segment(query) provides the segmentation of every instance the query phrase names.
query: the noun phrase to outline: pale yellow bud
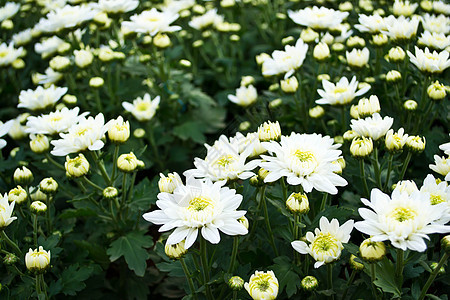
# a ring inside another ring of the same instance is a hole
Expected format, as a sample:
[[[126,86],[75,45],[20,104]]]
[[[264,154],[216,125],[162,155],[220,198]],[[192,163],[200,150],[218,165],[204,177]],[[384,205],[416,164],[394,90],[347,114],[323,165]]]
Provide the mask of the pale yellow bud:
[[[70,65],[70,59],[66,57],[62,56],[56,56],[50,60],[49,64],[52,69],[59,72],[66,70]]]
[[[9,202],[13,202],[13,201],[17,204],[15,205],[19,205],[23,203],[27,200],[27,193],[25,189],[23,189],[19,184],[17,187],[10,190],[8,194],[8,198]]]
[[[323,42],[319,42],[314,48],[313,53],[313,57],[319,61],[321,61],[327,59],[330,55],[330,50],[327,44]]]
[[[26,266],[28,270],[34,273],[44,273],[47,268],[49,267],[50,263],[51,254],[50,251],[48,251],[44,250],[42,246],[39,246],[39,250],[37,249],[33,250],[31,249],[27,252],[25,256],[25,260]]]
[[[14,22],[13,24],[12,20],[7,19],[5,20],[1,23],[1,28],[6,30],[10,30],[14,28]]]
[[[89,80],[89,85],[94,88],[98,88],[103,86],[104,84],[104,79],[100,77],[94,77]]]
[[[130,134],[130,126],[128,121],[124,122],[122,117],[120,115],[118,118],[111,123],[109,128],[108,131],[108,136],[110,140],[114,143],[119,144],[125,143],[129,138]]]
[[[359,250],[362,258],[367,261],[372,263],[375,262],[380,261],[386,254],[386,248],[383,242],[373,242],[370,238],[365,240],[361,243]]]
[[[252,84],[256,81],[255,80],[253,76],[242,76],[240,84],[242,86],[247,86]]]
[[[92,64],[94,57],[93,53],[89,50],[85,49],[81,50],[74,50],[74,54],[75,64],[80,68],[84,68]]]
[[[305,214],[309,212],[309,201],[307,195],[304,193],[292,193],[288,198],[286,201],[286,205],[287,209],[293,213]]]
[[[106,188],[105,188],[102,193],[104,198],[107,199],[113,199],[118,196],[118,192],[117,188],[111,186]]]
[[[403,108],[404,106],[405,110],[412,111],[416,110],[418,105],[416,101],[412,100],[406,100],[403,105]]]
[[[337,43],[333,43],[331,47],[332,50],[336,52],[340,52],[344,50],[345,49],[345,45],[341,43],[335,42]]]
[[[404,134],[404,129],[400,128],[398,132],[394,133],[393,129],[388,130],[386,134],[385,141],[385,145],[388,151],[393,152],[398,152],[402,150],[407,140],[408,136],[408,134]]]
[[[237,291],[241,290],[244,286],[244,281],[241,277],[237,276],[234,276],[229,279],[228,284],[231,289],[235,291]]]
[[[325,113],[325,111],[323,107],[319,105],[315,106],[310,109],[309,110],[309,116],[314,119],[317,119],[322,117]]]
[[[281,98],[276,98],[278,99],[275,99],[269,102],[269,108],[273,109],[279,107],[283,102]]]
[[[33,180],[34,178],[32,173],[29,169],[24,166],[22,168],[18,168],[15,170],[13,178],[14,178],[14,182],[18,185],[28,186]]]
[[[329,74],[319,74],[317,77],[317,79],[318,81],[327,80],[329,81],[331,78]]]
[[[271,58],[269,54],[265,53],[260,53],[262,54],[257,55],[255,58],[258,65],[261,65],[267,58]]]
[[[245,122],[241,122],[239,125],[239,131],[245,131],[249,129],[251,125],[252,124],[248,121],[243,121]]]
[[[67,173],[72,177],[76,177],[75,178],[83,176],[87,174],[89,170],[90,166],[90,165],[88,161],[83,154],[80,153],[78,156],[72,159],[71,160],[69,156],[66,156],[65,168]]]
[[[138,161],[136,157],[133,152],[129,152],[131,153],[120,155],[117,160],[117,166],[119,170],[126,173],[132,172],[137,169]]]
[[[397,46],[390,49],[387,56],[389,62],[399,62],[404,60],[405,56],[405,51],[399,46]]]
[[[355,138],[354,138],[350,147],[350,151],[353,156],[357,158],[363,158],[367,157],[372,153],[373,149],[373,143],[371,138],[361,137],[357,137]]]
[[[243,216],[238,219],[236,220],[240,223],[247,229],[249,228],[249,223],[248,219],[244,216]]]
[[[380,33],[372,36],[372,43],[377,46],[382,46],[388,43],[388,36],[382,33]]]
[[[175,173],[169,173],[166,178],[165,174],[160,173],[160,178],[158,182],[158,185],[160,192],[171,193],[178,187],[183,185],[181,178],[178,174],[179,173],[173,172]]]
[[[179,259],[187,253],[187,249],[185,247],[185,242],[184,240],[176,244],[171,245],[167,243],[166,242],[165,248],[165,252],[168,257],[172,259]]]
[[[145,136],[146,132],[143,128],[138,128],[133,131],[133,136],[137,138],[141,138]]]
[[[359,136],[356,132],[352,130],[347,130],[349,131],[346,131],[343,135],[344,140],[346,141],[350,141],[354,139],[354,138]]]
[[[181,59],[179,62],[180,66],[187,68],[188,68],[192,66],[192,64],[189,60],[185,59]]]
[[[19,58],[15,60],[11,64],[13,68],[19,70],[19,69],[23,69],[25,66],[25,61],[23,59]]]
[[[352,36],[348,38],[346,42],[347,47],[353,48],[355,47],[360,48],[365,47],[366,44],[364,39],[358,36]]]
[[[364,98],[360,99],[358,103],[358,110],[359,118],[364,118],[372,115],[376,113],[380,112],[381,109],[378,97],[376,95],[372,95],[368,98],[370,99]]]
[[[258,131],[258,136],[260,141],[264,141],[279,140],[281,137],[281,129],[278,121],[274,122],[275,123],[268,121],[259,126],[257,133]]]
[[[400,80],[401,80],[402,76],[400,72],[396,70],[390,70],[386,75],[386,81],[391,82],[396,82]]]
[[[304,42],[309,43],[313,42],[314,41],[319,38],[319,34],[316,32],[311,28],[308,28],[301,31],[300,37]]]
[[[406,141],[406,146],[409,151],[420,153],[421,152],[425,149],[426,141],[425,137],[421,138],[420,136],[408,136],[407,140]]]
[[[33,152],[38,154],[46,152],[49,148],[49,141],[46,135],[38,134],[36,135],[30,135],[31,140],[30,141],[30,147]]]
[[[293,36],[289,36],[284,38],[281,40],[282,45],[286,45],[291,44],[295,42],[295,38]]]
[[[43,193],[48,194],[55,194],[58,188],[58,183],[51,177],[50,177],[42,180],[39,185],[39,188]]]
[[[360,118],[358,109],[358,105],[351,105],[350,110],[350,116],[354,119],[358,119]]]
[[[30,206],[30,209],[32,213],[40,215],[40,214],[44,214],[47,210],[47,205],[44,203],[40,201],[33,201]]]
[[[440,81],[436,81],[430,85],[427,89],[427,93],[429,97],[433,100],[441,100],[445,98],[447,94],[445,85],[444,85],[438,82]]]
[[[171,41],[169,36],[166,34],[162,33],[158,33],[153,39],[153,44],[159,48],[163,48],[162,49],[169,47],[171,45]]]
[[[353,10],[353,6],[351,2],[349,1],[345,1],[347,2],[343,2],[339,4],[339,10],[344,12],[348,12]]]
[[[283,92],[288,93],[294,93],[297,91],[299,84],[297,78],[294,76],[291,77],[283,80],[281,80],[280,85]]]
[[[352,254],[349,261],[350,262],[350,266],[353,270],[358,271],[360,271],[364,269],[364,265],[361,263],[355,260],[358,258],[356,256]]]

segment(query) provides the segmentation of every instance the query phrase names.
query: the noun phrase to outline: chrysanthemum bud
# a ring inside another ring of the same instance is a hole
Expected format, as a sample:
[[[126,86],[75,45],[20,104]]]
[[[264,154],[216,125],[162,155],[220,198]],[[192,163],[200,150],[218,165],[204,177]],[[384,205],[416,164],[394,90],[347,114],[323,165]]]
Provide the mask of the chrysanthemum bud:
[[[318,280],[313,276],[307,276],[302,279],[301,284],[302,288],[306,291],[311,291],[315,290],[318,286]]]
[[[94,77],[89,80],[89,86],[94,88],[98,88],[103,86],[104,84],[104,79],[100,77]]]
[[[266,169],[262,168],[261,167],[258,171],[258,176],[260,180],[264,181],[267,176],[267,175],[271,172]]]
[[[355,260],[358,258],[356,256],[352,254],[349,261],[350,265],[351,268],[356,271],[360,271],[364,269],[364,265],[361,263]]]
[[[17,204],[15,205],[19,205],[25,202],[27,198],[27,194],[25,190],[19,184],[17,187],[10,190],[8,194],[8,198],[9,202],[13,202],[13,201]]]
[[[385,141],[385,145],[388,151],[392,152],[393,153],[401,151],[407,140],[408,136],[408,134],[404,134],[404,129],[400,128],[398,132],[394,133],[393,129],[388,130],[386,134]]]
[[[51,177],[48,178],[46,178],[41,181],[39,187],[42,192],[46,194],[55,194],[58,188],[58,183]]]
[[[258,55],[255,58],[256,61],[258,65],[260,65],[267,59],[272,57],[268,54],[266,53],[262,53]]]
[[[24,166],[21,168],[17,168],[14,173],[14,181],[17,185],[21,185],[26,186],[30,184],[33,180],[34,178],[32,173],[29,169]]]
[[[44,214],[47,210],[47,205],[44,203],[40,201],[33,201],[30,205],[30,209],[32,213],[37,214]]]
[[[413,111],[417,109],[418,105],[416,101],[412,100],[406,100],[403,105],[404,109],[408,111]]]
[[[280,83],[282,91],[286,93],[294,93],[297,91],[299,84],[297,78],[294,76],[291,77],[283,80],[282,79]]]
[[[329,74],[321,74],[317,75],[317,80],[319,81],[328,80],[328,82],[331,78]]]
[[[67,94],[62,97],[62,101],[66,104],[71,105],[73,105],[77,103],[77,97],[73,95]]]
[[[363,158],[367,157],[372,153],[373,149],[373,143],[371,138],[361,137],[357,137],[355,138],[354,138],[350,147],[350,151],[353,156],[357,158]]]
[[[337,42],[336,42],[331,45],[331,49],[336,52],[340,52],[344,50],[345,49],[345,45],[341,43]]]
[[[315,106],[310,109],[309,110],[309,116],[314,119],[317,119],[322,117],[325,113],[325,111],[323,107],[319,105]]]
[[[259,176],[255,175],[253,176],[249,179],[250,186],[251,185],[255,187],[259,187],[265,184],[259,179]]]
[[[49,141],[46,135],[38,134],[36,135],[31,135],[30,146],[31,150],[35,153],[39,153],[38,154],[46,152],[49,148]]]
[[[441,246],[444,251],[448,254],[450,254],[450,235],[447,235],[441,239]]]
[[[326,59],[330,56],[330,50],[327,44],[323,42],[319,42],[314,48],[313,52],[313,56],[316,60],[321,61],[325,60]]]
[[[56,56],[50,60],[49,65],[52,69],[58,72],[60,72],[66,70],[70,65],[70,59],[66,57],[62,56]]]
[[[354,138],[359,136],[356,132],[352,130],[347,130],[349,131],[346,131],[343,135],[344,140],[346,141],[350,141],[354,139]]]
[[[102,194],[104,198],[110,200],[110,199],[114,199],[118,195],[118,191],[117,188],[111,186],[104,188]]]
[[[279,284],[277,279],[273,271],[261,272],[263,271],[256,271],[250,278],[249,282],[244,284],[244,287],[253,299],[275,299],[278,294]]]
[[[407,140],[406,141],[406,148],[410,151],[418,153],[422,152],[425,149],[426,141],[425,137],[421,138],[420,136],[408,136]]]
[[[314,41],[318,38],[319,38],[319,34],[316,32],[311,28],[308,28],[301,31],[300,37],[304,42],[309,43],[313,42]]]
[[[397,46],[392,48],[391,48],[388,53],[387,58],[390,62],[400,62],[404,60],[405,56],[405,52],[401,47]]]
[[[430,268],[433,270],[431,271],[435,271],[439,264],[436,262],[432,262],[430,265]],[[443,265],[439,270],[438,273],[438,275],[442,275],[445,274],[446,271]]]
[[[339,7],[339,10],[344,12],[348,12],[353,10],[353,6],[351,2],[349,1],[344,2],[340,3],[338,9]]]
[[[283,102],[281,98],[276,98],[278,99],[275,99],[269,102],[269,108],[273,109],[279,107]]]
[[[388,43],[388,39],[387,35],[383,34],[384,33],[380,33],[372,36],[372,41],[374,45],[379,46],[379,47],[387,44]]]
[[[25,66],[25,61],[23,59],[19,58],[15,60],[14,60],[11,65],[13,68],[19,70],[24,68]]]
[[[364,39],[358,36],[352,36],[348,38],[346,42],[347,47],[352,48],[357,47],[355,48],[360,48],[365,47],[366,44]]]
[[[30,194],[31,200],[34,201],[46,201],[47,197],[48,196],[44,193],[38,188],[34,190],[34,192]],[[30,191],[34,188],[30,187]]]
[[[258,132],[258,136],[260,141],[264,141],[279,140],[281,137],[281,129],[278,121],[274,122],[275,123],[268,121],[260,125],[257,132]]]
[[[117,166],[119,170],[126,173],[133,172],[137,167],[137,159],[133,152],[129,152],[131,153],[120,155],[117,160]]]
[[[65,168],[67,173],[72,177],[76,177],[75,178],[83,176],[87,174],[89,170],[90,166],[90,165],[88,161],[83,154],[80,153],[78,156],[72,159],[71,160],[69,156],[66,156]]]
[[[146,132],[143,128],[138,128],[133,131],[133,136],[137,138],[141,138],[145,136]]]
[[[158,185],[160,192],[171,193],[178,187],[183,185],[183,183],[180,176],[176,173],[178,172],[168,173],[167,178],[164,174],[160,173],[160,178],[158,182]]]
[[[350,116],[354,119],[359,119],[360,117],[358,110],[358,105],[351,105],[350,110]]]
[[[230,278],[228,282],[229,287],[234,290],[237,291],[241,290],[244,286],[244,281],[241,277],[237,276],[234,276]]]
[[[295,42],[295,38],[293,36],[289,36],[284,38],[281,40],[282,45],[286,45],[291,44]]]
[[[305,214],[309,212],[309,203],[307,195],[304,193],[292,193],[288,198],[286,201],[286,205],[287,209],[293,213]]]
[[[251,125],[252,124],[248,121],[245,121],[239,124],[239,131],[245,131],[249,129]]]
[[[438,82],[440,81],[436,81],[430,85],[427,89],[427,93],[429,97],[433,100],[441,100],[445,98],[447,94],[446,91],[445,85],[444,85]]]
[[[247,230],[249,227],[249,223],[248,219],[244,216],[243,216],[240,218],[236,220],[243,225],[244,225],[244,226]]]
[[[368,98],[370,99],[364,98],[360,99],[358,103],[358,110],[359,118],[364,118],[372,115],[376,113],[380,112],[381,109],[379,101],[377,96],[376,95],[372,95]]]
[[[240,84],[242,86],[248,86],[254,83],[255,81],[254,77],[252,76],[242,76]]]
[[[28,253],[26,253],[25,257],[25,261],[27,269],[30,271],[34,273],[43,273],[49,267],[50,263],[51,254],[50,251],[48,251],[44,250],[42,246],[39,246],[39,250],[37,249],[33,250],[29,249]]]
[[[168,257],[172,259],[178,259],[182,257],[183,255],[187,253],[187,249],[185,249],[185,242],[184,240],[176,244],[171,245],[166,242],[165,248],[165,252]]]
[[[111,141],[116,144],[122,144],[126,142],[129,138],[130,134],[130,126],[128,121],[124,122],[122,117],[120,115],[116,120],[112,121],[108,130],[108,136]]]
[[[12,265],[18,262],[19,260],[19,259],[16,255],[11,253],[7,253],[3,259],[3,263],[6,265]]]
[[[171,41],[169,36],[166,34],[162,33],[158,33],[153,39],[153,44],[157,47],[163,49],[168,47],[171,45]]]
[[[433,8],[433,2],[429,0],[424,0],[420,2],[420,7],[424,10],[430,12]]]
[[[367,261],[372,263],[381,260],[386,254],[386,248],[384,243],[382,242],[376,242],[372,241],[370,238],[365,240],[361,243],[359,250],[362,258]]]
[[[80,50],[74,50],[75,64],[80,68],[84,68],[92,64],[94,57],[93,53],[89,50],[87,49],[84,49]]]
[[[399,82],[397,81],[401,80],[402,76],[400,72],[396,70],[390,70],[386,75],[386,81],[391,82]]]

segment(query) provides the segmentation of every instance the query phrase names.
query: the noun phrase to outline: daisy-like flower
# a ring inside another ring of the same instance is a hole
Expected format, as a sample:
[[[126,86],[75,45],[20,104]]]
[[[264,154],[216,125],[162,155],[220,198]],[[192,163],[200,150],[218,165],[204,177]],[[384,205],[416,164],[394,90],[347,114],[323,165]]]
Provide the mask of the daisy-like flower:
[[[36,53],[41,54],[42,58],[46,58],[52,55],[57,52],[58,48],[62,46],[65,42],[65,41],[61,39],[55,35],[56,36],[49,37],[51,38],[42,39],[40,43],[36,43],[34,47]]]
[[[134,100],[132,104],[128,102],[122,102],[122,105],[125,110],[129,112],[139,121],[148,121],[152,119],[156,112],[156,110],[159,106],[160,98],[161,97],[157,96],[152,100],[149,94],[147,92],[143,98],[139,97]]]
[[[349,14],[348,12],[342,12],[338,10],[331,9],[324,7],[319,7],[315,6],[313,7],[307,7],[303,9],[296,11],[288,10],[288,16],[297,24],[301,25],[315,29],[328,29],[336,27],[341,24],[344,19],[346,19]]]
[[[249,282],[244,284],[244,287],[251,297],[255,300],[273,300],[277,298],[279,288],[279,284],[277,279],[273,271],[261,272],[263,271],[257,271],[251,275]]]
[[[439,150],[440,148],[446,155],[450,155],[450,142],[443,144],[439,146]]]
[[[12,126],[14,122],[14,120],[10,120],[5,123],[4,123],[0,121],[0,137],[1,137],[7,134]],[[5,147],[7,143],[4,139],[0,139],[0,149],[4,148]]]
[[[1,43],[0,46],[0,67],[4,67],[9,65],[11,64],[17,59],[25,55],[25,50],[21,47],[17,49],[15,48],[13,43],[9,43],[8,45],[5,43]]]
[[[308,45],[300,38],[299,38],[294,46],[286,45],[284,51],[276,50],[272,53],[272,57],[264,60],[262,66],[262,71],[263,75],[268,76],[276,75],[285,73],[284,79],[289,78],[297,69],[301,67],[305,58],[308,49]]]
[[[409,195],[411,195],[419,190],[415,182],[411,180],[404,180],[397,182],[395,185],[394,191],[401,193],[406,193]]]
[[[6,193],[2,196],[0,193],[0,230],[2,230],[5,228],[15,220],[18,218],[16,217],[11,217],[15,204],[15,200],[10,203],[9,203],[7,194]]]
[[[387,132],[391,127],[393,123],[393,118],[386,116],[383,119],[379,113],[375,113],[370,117],[364,118],[366,119],[351,120],[351,129],[357,133],[358,135],[372,138],[373,140],[377,140],[382,137],[386,135]]]
[[[328,136],[323,137],[319,134],[299,134],[294,132],[289,136],[281,136],[281,141],[262,142],[262,144],[273,156],[261,155],[264,161],[259,165],[270,172],[264,180],[266,182],[273,182],[282,177],[286,177],[289,185],[302,185],[305,192],[310,193],[313,188],[319,191],[335,194],[338,192],[336,186],[345,186],[348,182],[334,172],[341,168],[332,162],[340,157],[341,151],[336,149],[340,148],[340,144],[334,144],[334,140]]]
[[[357,49],[355,48],[350,52],[346,51],[346,57],[348,65],[352,67],[362,68],[368,64],[369,58],[370,53],[368,48],[364,47],[366,48],[361,49]]]
[[[435,51],[431,53],[427,47],[424,51],[415,46],[415,55],[408,51],[406,52],[410,58],[410,62],[414,64],[420,71],[432,73],[441,73],[450,66],[449,52],[446,49],[439,53]]]
[[[237,132],[235,136],[230,138],[230,143],[238,145],[239,153],[243,153],[247,148],[252,148],[253,150],[249,157],[256,157],[265,152],[266,152],[266,150],[262,145],[260,141],[259,136],[257,132],[249,132],[245,137],[242,133],[238,132]]]
[[[383,31],[383,33],[390,37],[393,40],[408,40],[414,37],[416,34],[420,19],[416,17],[411,18],[406,18],[403,16],[396,18],[392,15],[388,16],[390,17],[385,18],[386,27],[386,31]]]
[[[449,46],[450,46],[450,36],[447,36],[443,33],[438,33],[426,31],[422,33],[421,37],[419,37],[418,42],[421,45],[433,48],[442,50]]]
[[[246,163],[247,158],[252,154],[253,150],[251,146],[246,148],[243,152],[239,152],[239,143],[232,143],[224,134],[211,146],[204,144],[207,149],[207,154],[204,160],[199,158],[194,158],[194,163],[195,169],[188,170],[184,172],[185,177],[206,178],[214,182],[221,180],[247,179],[256,174],[250,171],[258,166],[259,161],[255,160]]]
[[[421,21],[425,31],[429,31],[430,32],[448,34],[450,31],[450,18],[444,15],[434,15],[426,14],[422,16]]]
[[[19,10],[20,8],[20,4],[12,2],[6,2],[5,6],[1,7],[0,10],[0,22],[4,21],[4,20],[12,18]]]
[[[412,15],[415,11],[417,8],[419,4],[417,3],[409,3],[411,2],[407,0],[405,1],[399,0],[395,0],[394,4],[393,5],[393,13],[398,16],[402,15],[403,16],[407,17]]]
[[[371,236],[371,240],[376,242],[389,240],[394,247],[404,250],[409,249],[415,251],[421,252],[425,251],[427,247],[424,238],[428,238],[427,234],[450,232],[450,226],[444,226],[441,222],[437,222],[442,216],[445,211],[447,204],[443,203],[434,205],[430,203],[429,197],[422,193],[416,192],[410,195],[394,190],[391,197],[377,189],[373,189],[369,200],[362,198],[361,201],[372,210],[365,208],[359,208],[358,212],[364,220],[355,223],[355,228],[361,232]]]
[[[323,90],[319,89],[317,91],[322,98],[315,101],[318,104],[343,105],[350,103],[355,97],[360,96],[366,93],[370,88],[370,86],[365,86],[357,91],[358,87],[358,82],[355,76],[353,76],[351,81],[349,82],[347,78],[343,77],[335,84],[325,79],[322,80]]]
[[[375,34],[376,33],[380,33],[381,31],[385,31],[387,28],[383,17],[382,17],[378,14],[376,14],[368,16],[363,14],[359,14],[359,23],[354,26],[361,32],[367,32]]]
[[[173,13],[178,13],[181,11],[186,10],[192,7],[196,4],[196,0],[164,0],[164,5],[162,9],[164,11],[170,11]]]
[[[57,110],[48,114],[44,114],[40,116],[31,116],[27,118],[26,129],[25,131],[28,133],[37,134],[44,134],[53,135],[66,132],[71,127],[75,124],[84,119],[90,112],[85,112],[79,115],[80,108],[78,107],[71,109],[65,107],[60,110]]]
[[[98,10],[94,9],[91,5],[87,5],[83,4],[78,6],[65,5],[64,7],[55,9],[51,11],[47,14],[45,19],[41,19],[37,25],[38,29],[44,32],[58,32],[64,29],[74,28],[74,27],[78,26],[84,22],[93,19],[98,12]]]
[[[98,150],[104,147],[104,142],[102,140],[109,127],[109,123],[105,124],[103,114],[99,113],[95,118],[91,116],[87,118],[81,118],[78,124],[73,125],[68,131],[68,133],[60,133],[61,140],[52,140],[51,143],[54,147],[50,154],[57,156],[65,156],[71,153],[76,153],[87,149],[91,151]]]
[[[443,224],[447,223],[448,220],[450,220],[450,188],[447,182],[443,181],[437,183],[436,179],[432,174],[428,174],[424,181],[422,186],[420,189],[420,193],[427,193],[427,196],[429,196],[430,204],[435,205],[442,203],[446,203],[447,205],[446,213],[443,214],[443,218],[447,218],[447,220],[443,220]]]
[[[441,0],[437,1],[433,1],[432,3],[433,5],[433,9],[436,13],[448,15],[450,14],[450,4],[446,3]]]
[[[15,34],[12,36],[12,40],[14,43],[14,45],[19,46],[24,45],[31,41],[32,37],[32,32],[31,28],[28,28],[24,30]]]
[[[388,150],[388,151],[395,152],[399,151],[403,148],[406,143],[408,136],[408,134],[404,134],[404,130],[405,129],[401,128],[397,131],[399,132],[394,133],[393,129],[388,130],[385,137],[385,145]]]
[[[41,84],[48,85],[54,84],[61,80],[63,78],[63,74],[53,70],[53,69],[49,67],[45,70],[45,74],[38,73],[34,74],[33,82],[37,84]]]
[[[19,95],[19,101],[18,108],[25,108],[31,110],[41,110],[52,106],[61,99],[62,96],[67,92],[68,88],[55,87],[54,84],[48,88],[43,88],[41,85],[34,90],[31,89],[27,90],[22,90]]]
[[[316,261],[313,267],[318,268],[322,265],[336,261],[340,257],[341,253],[344,248],[343,243],[347,243],[350,238],[350,234],[353,229],[354,222],[353,220],[349,220],[340,226],[337,219],[332,219],[331,222],[324,216],[322,216],[319,222],[320,229],[316,228],[314,232],[307,232],[306,235],[307,244],[303,241],[293,241],[291,244],[296,251],[302,254],[310,254]]]
[[[162,226],[158,231],[163,232],[175,229],[168,237],[167,243],[173,245],[185,240],[185,248],[188,249],[192,246],[197,238],[199,229],[204,239],[214,244],[220,243],[220,235],[219,230],[228,235],[244,235],[248,233],[247,228],[237,220],[246,214],[246,211],[236,211],[242,201],[242,195],[236,194],[236,191],[222,186],[227,182],[223,181],[213,183],[208,180],[202,180],[191,177],[187,179],[186,185],[179,186],[174,190],[173,194],[165,193],[159,193],[157,203],[159,210],[143,214],[143,218],[148,221]]]
[[[98,9],[107,13],[115,14],[120,13],[128,12],[133,10],[136,9],[139,4],[139,0],[99,0],[97,5],[96,6]]]
[[[220,24],[224,22],[224,17],[218,14],[217,15],[217,10],[216,8],[208,11],[204,14],[200,16],[197,16],[193,17],[189,24],[192,28],[199,30],[202,30],[210,26],[216,27]]]
[[[251,84],[247,86],[242,86],[237,89],[236,90],[236,95],[228,95],[228,100],[240,106],[246,107],[256,102],[257,98],[258,97],[256,88],[252,85]]]
[[[444,157],[446,156],[441,157],[437,155],[434,155],[435,165],[431,164],[430,163],[429,168],[439,174],[444,176],[446,181],[450,181],[450,157]]]
[[[181,26],[171,26],[171,24],[178,19],[179,15],[173,13],[169,11],[165,12],[160,12],[155,7],[150,10],[146,10],[139,14],[136,14],[130,17],[130,21],[126,21],[122,22],[122,27],[128,31],[140,33],[145,33],[154,36],[158,33],[171,32],[181,30]]]

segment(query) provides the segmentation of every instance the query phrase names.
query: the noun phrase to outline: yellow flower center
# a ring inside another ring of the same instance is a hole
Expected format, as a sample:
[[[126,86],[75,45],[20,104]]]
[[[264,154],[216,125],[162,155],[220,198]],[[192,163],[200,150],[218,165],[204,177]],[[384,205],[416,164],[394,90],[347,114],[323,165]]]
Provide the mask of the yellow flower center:
[[[430,201],[432,205],[434,205],[445,202],[444,198],[440,195],[436,194],[431,194],[430,197]]]
[[[316,253],[331,254],[335,254],[339,249],[339,242],[334,236],[329,233],[319,233],[319,234],[315,239],[311,245],[311,247],[312,251]]]
[[[425,56],[427,59],[434,60],[439,60],[439,57],[436,56],[430,53],[429,54],[425,54]]]
[[[1,204],[0,205],[0,213],[2,213],[6,211],[6,207]]]
[[[135,108],[138,111],[147,111],[149,109],[150,105],[148,102],[140,102],[142,103],[138,103]]]
[[[346,87],[336,87],[333,92],[335,93],[333,94],[341,94],[347,92],[348,88]]]
[[[225,155],[221,157],[216,161],[216,164],[222,167],[226,167],[227,166],[233,162],[234,162],[234,160],[233,156],[229,155]]]
[[[3,58],[7,56],[9,52],[10,51],[0,51],[0,58]]]
[[[270,287],[270,281],[272,278],[270,274],[261,274],[254,278],[253,281],[254,287],[258,289],[259,291],[263,292],[267,291]]]
[[[398,222],[404,222],[409,220],[413,220],[417,215],[417,212],[409,208],[405,207],[397,207],[399,208],[395,208],[390,214],[390,217]]]
[[[88,130],[88,128],[81,128],[76,131],[76,135],[81,136],[83,136]]]
[[[50,119],[51,122],[57,122],[61,120],[62,118],[62,116],[58,115],[56,116],[52,116]]]
[[[195,212],[199,212],[204,210],[208,208],[213,208],[214,206],[214,204],[211,199],[210,199],[203,197],[196,197],[192,199],[189,202],[188,210]]]

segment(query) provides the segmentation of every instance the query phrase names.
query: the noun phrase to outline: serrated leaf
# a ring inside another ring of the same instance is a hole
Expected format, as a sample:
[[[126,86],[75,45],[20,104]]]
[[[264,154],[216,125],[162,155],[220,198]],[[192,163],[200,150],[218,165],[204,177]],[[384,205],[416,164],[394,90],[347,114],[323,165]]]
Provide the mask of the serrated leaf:
[[[286,292],[289,298],[290,297],[295,294],[300,286],[301,282],[300,278],[299,278],[298,274],[293,271],[293,263],[287,256],[281,256],[274,259],[275,264],[271,267],[279,281],[280,289],[280,294],[286,287]]]
[[[106,253],[110,256],[111,263],[123,256],[130,270],[133,270],[137,276],[144,276],[146,267],[146,261],[149,257],[148,251],[144,249],[152,246],[153,242],[151,236],[146,236],[143,232],[139,231],[133,231],[124,236],[120,237],[111,244]]]
[[[392,262],[386,258],[376,265],[376,279],[374,282],[375,285],[379,287],[385,292],[394,294],[395,297],[401,297],[401,282],[399,282],[401,279],[395,276],[395,268]]]
[[[79,291],[83,290],[86,286],[84,282],[89,278],[94,270],[93,266],[85,266],[79,267],[78,263],[70,266],[62,272],[61,277],[57,282],[57,284],[59,283],[63,286],[61,291],[64,295],[68,295],[73,296]]]
[[[205,136],[203,133],[205,129],[205,127],[201,122],[195,121],[188,121],[178,126],[174,127],[173,132],[174,135],[178,137],[182,140],[187,140],[189,139],[197,143],[203,144],[206,140]]]

